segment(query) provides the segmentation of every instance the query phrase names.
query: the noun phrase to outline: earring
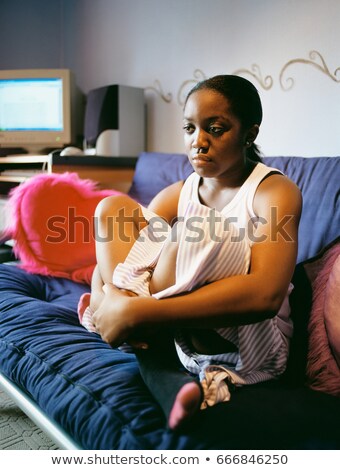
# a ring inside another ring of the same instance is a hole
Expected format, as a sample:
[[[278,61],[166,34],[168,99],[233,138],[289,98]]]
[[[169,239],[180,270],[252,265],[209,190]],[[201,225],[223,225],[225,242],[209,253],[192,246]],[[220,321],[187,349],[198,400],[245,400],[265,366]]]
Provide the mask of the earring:
[[[247,140],[246,142],[245,142],[247,146],[250,146],[251,144],[251,142]]]

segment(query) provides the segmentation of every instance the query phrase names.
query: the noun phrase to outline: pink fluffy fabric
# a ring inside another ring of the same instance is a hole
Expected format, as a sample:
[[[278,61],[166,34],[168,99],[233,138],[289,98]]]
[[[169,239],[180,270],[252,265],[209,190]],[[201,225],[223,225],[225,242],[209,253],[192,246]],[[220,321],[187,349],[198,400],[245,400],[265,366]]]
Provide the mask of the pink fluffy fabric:
[[[309,326],[309,346],[307,368],[307,378],[309,386],[314,389],[340,397],[340,367],[330,343],[330,336],[335,344],[340,344],[340,336],[336,337],[339,333],[340,312],[336,319],[333,317],[333,327],[329,321],[326,328],[326,318],[327,312],[326,307],[334,296],[333,291],[329,287],[329,281],[333,268],[340,256],[340,245],[338,242],[328,251],[323,256],[319,272],[312,284],[313,292],[313,300]],[[338,289],[338,283],[340,279],[336,282],[333,281],[332,286]],[[336,306],[332,305],[332,309],[336,308],[339,313],[339,305]]]
[[[100,200],[108,196],[122,194],[113,190],[98,190],[94,181],[80,179],[76,173],[52,174],[37,175],[12,190],[8,203],[10,224],[6,230],[6,236],[15,239],[14,252],[21,262],[20,267],[32,273],[62,277],[89,284],[96,264],[94,234],[94,215],[95,209]]]

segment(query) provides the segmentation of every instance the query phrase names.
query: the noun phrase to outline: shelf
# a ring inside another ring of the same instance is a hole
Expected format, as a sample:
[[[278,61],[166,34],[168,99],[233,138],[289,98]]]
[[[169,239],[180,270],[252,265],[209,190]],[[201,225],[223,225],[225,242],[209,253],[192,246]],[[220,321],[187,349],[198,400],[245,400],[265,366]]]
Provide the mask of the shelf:
[[[102,189],[114,189],[126,193],[130,188],[138,158],[126,156],[118,157],[91,156],[87,155],[79,156],[65,156],[61,157],[59,151],[55,151],[48,155],[12,155],[4,157],[0,157],[0,194],[8,193],[10,189],[10,185],[16,185],[24,182],[35,174],[44,173],[56,173],[73,172],[78,174],[81,179],[90,179],[98,183],[98,187]]]
[[[22,163],[26,165],[27,164],[52,163],[52,156],[50,155],[10,155],[12,156],[0,157],[0,165],[14,164],[17,165]]]
[[[120,157],[88,156],[61,156],[58,154],[51,154],[47,155],[18,155],[14,156],[0,157],[0,166],[9,166],[22,164],[25,166],[31,164],[47,163],[49,165],[95,166],[119,168],[134,168],[138,160],[138,157],[134,157],[124,156]]]
[[[16,183],[20,183],[24,182],[29,179],[32,175],[30,176],[15,176],[1,175],[1,171],[0,173],[0,182],[7,182]]]
[[[50,172],[52,171],[52,155],[10,155],[12,156],[0,157],[0,183],[15,183],[20,184],[36,174]]]
[[[84,166],[104,167],[119,168],[135,168],[136,164],[138,160],[138,157],[131,157],[127,156],[117,157],[95,156],[67,156],[53,155],[52,160],[52,165],[61,165]]]

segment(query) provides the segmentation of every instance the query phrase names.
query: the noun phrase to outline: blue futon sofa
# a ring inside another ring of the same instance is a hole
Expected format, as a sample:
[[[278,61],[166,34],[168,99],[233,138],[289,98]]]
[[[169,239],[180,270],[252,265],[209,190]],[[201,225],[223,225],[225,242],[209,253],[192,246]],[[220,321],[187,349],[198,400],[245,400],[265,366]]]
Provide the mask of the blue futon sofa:
[[[303,194],[304,204],[299,236],[299,251],[294,290],[291,299],[295,331],[287,371],[280,380],[241,388],[233,392],[231,401],[208,409],[198,414],[189,427],[177,432],[170,431],[159,407],[141,380],[135,356],[110,347],[98,335],[88,332],[78,322],[76,307],[80,295],[89,290],[89,286],[61,278],[31,274],[12,264],[0,264],[0,383],[14,398],[22,408],[64,448],[97,449],[340,449],[340,397],[310,388],[306,376],[306,366],[309,343],[308,322],[312,301],[312,288],[304,268],[337,241],[340,233],[339,195],[340,169],[340,157],[305,158],[299,157],[266,157],[264,162],[281,170],[298,184]],[[130,196],[146,205],[158,191],[170,184],[189,175],[192,170],[185,156],[178,154],[144,153],[139,157]]]

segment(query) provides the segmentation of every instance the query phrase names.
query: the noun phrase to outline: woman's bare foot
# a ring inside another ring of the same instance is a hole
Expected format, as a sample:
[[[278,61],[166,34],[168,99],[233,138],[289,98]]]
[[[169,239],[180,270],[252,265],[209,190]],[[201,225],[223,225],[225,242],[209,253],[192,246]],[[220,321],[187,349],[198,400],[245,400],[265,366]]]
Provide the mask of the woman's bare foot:
[[[78,302],[77,310],[78,312],[78,317],[81,319],[86,309],[90,304],[91,293],[85,293],[83,294],[82,294]]]
[[[200,387],[198,383],[193,381],[184,385],[180,390],[177,395],[173,406],[170,413],[168,423],[170,429],[175,429],[177,428],[193,416],[198,410],[200,406],[202,399],[202,392]]]

